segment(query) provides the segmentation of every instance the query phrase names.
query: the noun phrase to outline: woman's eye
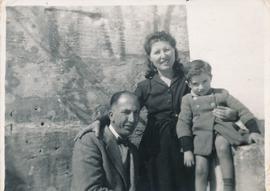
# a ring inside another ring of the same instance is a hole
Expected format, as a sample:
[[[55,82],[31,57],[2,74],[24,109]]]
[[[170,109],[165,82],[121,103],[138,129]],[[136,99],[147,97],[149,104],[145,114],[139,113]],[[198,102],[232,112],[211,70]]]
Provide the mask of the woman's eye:
[[[165,52],[169,52],[170,51],[169,47],[168,49],[165,49]]]

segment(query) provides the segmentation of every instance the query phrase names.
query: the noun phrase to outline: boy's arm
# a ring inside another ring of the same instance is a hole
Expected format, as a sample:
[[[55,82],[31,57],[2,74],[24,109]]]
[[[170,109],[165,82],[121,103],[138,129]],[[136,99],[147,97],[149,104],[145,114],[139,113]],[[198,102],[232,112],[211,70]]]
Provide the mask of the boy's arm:
[[[106,126],[109,126],[110,122],[109,116],[108,115],[104,115],[98,118],[92,123],[80,131],[79,132],[75,137],[74,140],[75,141],[82,138],[82,136],[89,132],[95,132],[96,137],[101,137],[103,135],[103,131]]]
[[[239,118],[247,128],[250,132],[251,133],[260,133],[256,120],[255,116],[251,113],[247,107],[238,100],[228,93],[227,94],[226,100],[228,107],[229,107],[238,111]]]
[[[193,118],[192,110],[191,108],[189,99],[190,99],[189,95],[191,94],[187,95],[182,98],[181,109],[176,127],[177,135],[182,148],[183,148],[184,153],[186,151],[192,151],[193,149],[193,144],[192,121],[192,116]]]

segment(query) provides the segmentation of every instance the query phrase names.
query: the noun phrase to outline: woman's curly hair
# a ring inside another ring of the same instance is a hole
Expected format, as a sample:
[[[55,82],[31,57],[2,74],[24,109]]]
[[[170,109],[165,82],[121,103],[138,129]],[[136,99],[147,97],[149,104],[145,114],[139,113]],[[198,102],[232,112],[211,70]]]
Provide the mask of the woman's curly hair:
[[[151,52],[152,45],[156,42],[160,41],[164,41],[167,42],[174,48],[175,52],[175,62],[173,66],[173,71],[174,71],[176,75],[183,75],[184,73],[183,65],[180,62],[178,56],[178,51],[176,47],[176,40],[167,32],[163,31],[160,31],[149,34],[148,36],[147,36],[144,44],[144,48],[147,55],[148,56],[150,56]],[[146,60],[147,69],[145,74],[145,78],[150,79],[158,72],[157,69],[149,59],[148,57]]]

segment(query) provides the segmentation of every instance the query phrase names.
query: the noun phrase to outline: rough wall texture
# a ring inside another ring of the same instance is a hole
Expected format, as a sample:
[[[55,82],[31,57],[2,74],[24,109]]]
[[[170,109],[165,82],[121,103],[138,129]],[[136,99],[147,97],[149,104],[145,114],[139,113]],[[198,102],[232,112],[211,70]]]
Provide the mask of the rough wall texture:
[[[17,126],[17,128],[13,130],[6,128],[6,185],[5,190],[10,191],[52,191],[57,190],[66,191],[70,190],[71,170],[71,162],[73,143],[73,139],[76,134],[78,127],[69,125],[65,127],[55,124],[49,128],[38,128],[33,124],[26,124]]]
[[[168,30],[174,35],[178,42],[177,46],[179,50],[182,62],[186,62],[189,57],[185,7],[181,6],[157,7],[105,7],[71,8],[58,7],[48,8],[34,7],[30,8],[22,7],[11,7],[7,9],[7,64],[6,87],[6,120],[17,123],[34,122],[39,125],[43,122],[80,121],[87,124],[106,107],[108,99],[112,93],[121,89],[133,90],[137,82],[143,79],[144,63],[144,56],[143,43],[146,35],[155,30]]]

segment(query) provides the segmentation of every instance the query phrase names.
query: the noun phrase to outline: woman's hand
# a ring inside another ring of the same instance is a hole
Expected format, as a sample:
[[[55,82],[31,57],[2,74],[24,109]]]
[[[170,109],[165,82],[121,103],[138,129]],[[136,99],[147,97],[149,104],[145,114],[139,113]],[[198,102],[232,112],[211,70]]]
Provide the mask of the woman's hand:
[[[263,143],[263,137],[258,133],[250,133],[249,138],[248,136],[248,140],[249,144],[254,143]]]
[[[75,142],[78,138],[79,139],[85,134],[89,132],[95,132],[95,136],[98,137],[100,137],[101,133],[102,135],[101,131],[100,122],[101,121],[97,120],[95,121],[91,124],[85,128],[80,131],[76,136],[74,139]]]
[[[184,153],[184,165],[188,167],[190,167],[194,165],[194,156],[192,152],[191,151],[187,151],[185,152]]]
[[[234,110],[228,107],[220,106],[216,106],[218,107],[213,110],[213,115],[220,119],[224,121],[230,121],[234,122],[237,121],[238,117],[238,115],[237,111]]]

